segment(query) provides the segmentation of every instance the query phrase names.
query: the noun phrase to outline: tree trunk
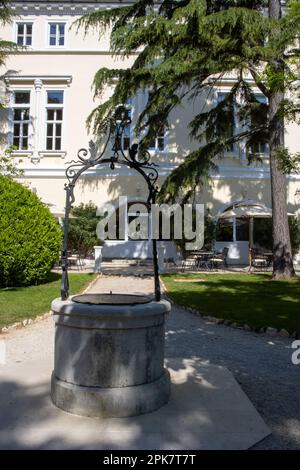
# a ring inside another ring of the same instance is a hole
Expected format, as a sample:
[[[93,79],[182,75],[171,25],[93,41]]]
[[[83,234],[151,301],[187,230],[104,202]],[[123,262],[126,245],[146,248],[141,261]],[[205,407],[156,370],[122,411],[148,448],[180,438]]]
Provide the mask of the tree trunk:
[[[284,118],[279,115],[280,104],[284,98],[284,92],[282,87],[282,91],[272,90],[269,99],[270,147],[270,169],[271,183],[272,205],[273,217],[272,221],[273,225],[272,229],[273,235],[273,253],[274,257],[273,268],[273,278],[278,279],[284,278],[287,279],[294,277],[295,273],[293,265],[288,219],[287,210],[287,181],[286,176],[279,166],[277,152],[284,148]],[[281,4],[280,0],[269,0],[269,17],[273,19],[279,19],[281,16]],[[272,65],[275,73],[281,73],[283,69],[283,64],[279,57]]]

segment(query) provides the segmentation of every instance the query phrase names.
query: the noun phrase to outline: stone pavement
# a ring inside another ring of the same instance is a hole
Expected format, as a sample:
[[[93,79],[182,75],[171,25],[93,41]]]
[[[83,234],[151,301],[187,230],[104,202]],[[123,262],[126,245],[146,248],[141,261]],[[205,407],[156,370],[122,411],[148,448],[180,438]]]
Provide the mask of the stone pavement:
[[[284,338],[272,338],[212,323],[175,306],[167,321],[166,330],[166,357],[177,357],[180,365],[172,366],[175,373],[185,374],[191,367],[195,369],[194,377],[202,374],[202,385],[206,383],[212,386],[218,375],[208,380],[203,375],[211,363],[216,366],[209,369],[227,374],[227,384],[232,384],[232,376],[224,368],[228,368],[240,385],[238,403],[245,399],[245,392],[273,433],[254,447],[260,449],[300,449],[300,425],[299,374],[300,368],[291,364],[291,340]],[[69,415],[57,409],[49,401],[49,372],[52,367],[53,341],[53,320],[50,318],[4,336],[7,352],[7,365],[0,365],[1,395],[0,448],[89,448],[101,445],[110,448],[120,448],[120,430],[123,430],[124,444],[130,446],[134,442],[135,448],[145,445],[145,439],[141,439],[141,426],[133,420],[128,435],[128,419],[117,424]],[[153,278],[122,277],[101,277],[92,290],[120,292],[149,293],[153,291]],[[198,402],[200,411],[194,417],[197,422],[191,420],[191,413],[186,410],[186,402],[180,414],[183,433],[193,444],[193,449],[197,447],[186,427],[192,423],[192,428],[199,427],[202,418],[208,427],[211,423],[209,416],[201,413],[201,402]],[[207,445],[203,436],[207,435],[208,428],[204,426],[206,433],[198,436],[199,448]],[[182,404],[187,392],[178,387],[179,396]],[[153,435],[146,444],[154,447],[157,441]],[[268,434],[261,420],[261,436]],[[133,419],[143,421],[147,415]],[[181,440],[178,446],[184,445]],[[214,393],[218,392],[215,386]],[[86,436],[83,442],[82,436]]]
[[[268,429],[227,369],[202,363],[194,359],[168,359],[167,363],[172,379],[172,395],[168,404],[154,412],[136,417],[100,419],[96,418],[87,418],[66,413],[54,406],[50,400],[49,378],[52,368],[52,357],[43,360],[36,360],[12,366],[8,370],[0,372],[1,381],[0,394],[0,449],[158,449],[163,450],[174,449],[178,450],[197,449],[246,449],[270,433]]]

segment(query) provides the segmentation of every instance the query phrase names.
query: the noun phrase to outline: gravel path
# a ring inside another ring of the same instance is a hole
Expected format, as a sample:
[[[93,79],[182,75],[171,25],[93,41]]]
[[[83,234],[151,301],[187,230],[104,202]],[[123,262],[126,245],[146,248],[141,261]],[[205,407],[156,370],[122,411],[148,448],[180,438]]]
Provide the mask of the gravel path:
[[[291,338],[274,338],[228,327],[214,324],[180,308],[173,306],[171,314],[167,320],[166,329],[166,356],[181,356],[187,358],[197,357],[215,364],[226,366],[232,373],[272,431],[272,435],[255,446],[256,449],[300,449],[300,366],[293,365],[291,361]],[[43,358],[49,358],[53,353],[53,319],[49,318],[1,337],[5,340],[7,353],[7,365],[2,367]],[[153,280],[149,278],[138,278],[133,277],[102,277],[90,290],[94,292],[105,291],[133,293],[151,293],[153,289]]]

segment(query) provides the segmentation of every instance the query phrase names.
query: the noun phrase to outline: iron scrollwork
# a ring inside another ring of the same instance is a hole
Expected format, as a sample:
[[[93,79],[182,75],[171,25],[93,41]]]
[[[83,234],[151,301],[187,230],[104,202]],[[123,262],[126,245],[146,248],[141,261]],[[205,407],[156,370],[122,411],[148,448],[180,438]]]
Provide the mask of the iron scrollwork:
[[[148,190],[147,205],[149,215],[151,211],[151,204],[155,204],[158,188],[157,184],[158,176],[158,165],[150,161],[150,153],[139,145],[135,143],[130,146],[126,154],[123,148],[122,141],[123,135],[126,128],[131,122],[125,113],[121,113],[116,112],[115,118],[110,118],[108,126],[108,134],[103,149],[99,153],[95,143],[90,140],[88,149],[82,148],[77,152],[77,160],[71,160],[65,174],[69,183],[65,183],[66,199],[63,244],[61,252],[61,267],[62,271],[61,292],[61,300],[67,300],[69,296],[68,261],[68,233],[70,214],[72,208],[75,201],[74,191],[76,183],[81,175],[87,170],[98,165],[107,164],[113,172],[116,165],[124,165],[135,170],[143,177],[146,182]],[[152,239],[153,257],[154,281],[154,290],[155,298],[158,302],[161,298],[158,265],[156,239]],[[113,139],[113,143],[111,156],[107,157],[107,150],[110,140]]]

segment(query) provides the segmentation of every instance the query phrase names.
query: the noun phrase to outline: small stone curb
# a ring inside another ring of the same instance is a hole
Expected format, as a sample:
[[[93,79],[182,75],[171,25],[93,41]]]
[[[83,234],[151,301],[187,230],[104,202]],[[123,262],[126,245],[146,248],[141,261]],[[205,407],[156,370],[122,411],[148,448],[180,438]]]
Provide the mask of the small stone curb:
[[[50,311],[46,313],[45,314],[36,316],[33,320],[32,318],[25,319],[19,322],[17,322],[11,325],[3,327],[0,330],[0,334],[10,333],[14,330],[23,328],[28,326],[32,324],[46,319],[52,316],[52,311]]]
[[[42,315],[38,315],[33,319],[31,318],[25,319],[19,322],[17,322],[11,325],[0,328],[0,334],[6,334],[11,332],[17,329],[20,329],[28,326],[32,324],[46,319],[53,315],[53,313],[50,309],[50,311]],[[83,294],[87,292],[96,282],[99,279],[100,275],[98,275],[88,286],[82,293]]]
[[[264,334],[270,336],[297,338],[300,338],[300,332],[294,332],[290,334],[286,329],[278,329],[271,327],[262,327],[260,328],[256,327],[252,327],[246,324],[242,325],[236,323],[236,322],[226,319],[226,320],[201,313],[201,312],[195,309],[178,304],[175,303],[168,295],[166,287],[162,279],[160,279],[163,290],[165,296],[171,304],[179,306],[188,312],[189,312],[202,317],[203,319],[215,324],[222,324],[229,327],[259,334]]]

